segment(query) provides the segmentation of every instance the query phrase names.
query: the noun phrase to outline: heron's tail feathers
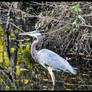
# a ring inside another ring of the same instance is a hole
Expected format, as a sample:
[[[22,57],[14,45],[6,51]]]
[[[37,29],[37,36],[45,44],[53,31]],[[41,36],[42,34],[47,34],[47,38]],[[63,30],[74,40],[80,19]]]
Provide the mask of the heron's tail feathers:
[[[75,74],[73,75],[77,74],[77,70],[73,69],[72,74]]]
[[[76,70],[71,66],[70,65],[69,70],[70,72],[75,75],[76,73],[77,75],[77,70]]]

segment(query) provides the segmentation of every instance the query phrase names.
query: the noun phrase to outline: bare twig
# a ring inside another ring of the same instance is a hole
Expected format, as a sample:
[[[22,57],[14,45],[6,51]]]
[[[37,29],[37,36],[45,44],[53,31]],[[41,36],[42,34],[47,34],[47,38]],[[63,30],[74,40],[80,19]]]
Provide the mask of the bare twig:
[[[0,78],[4,84],[4,85],[8,87],[8,90],[10,88],[5,82],[2,78]]]
[[[49,34],[49,35],[56,32],[61,30],[62,32],[62,28],[63,29],[69,25],[71,23],[69,23],[64,26],[56,30],[51,31],[53,32],[45,33],[41,33],[44,34]]]
[[[0,72],[2,72],[6,77],[9,81],[10,83],[11,84],[13,80],[9,72],[1,66],[0,67]]]
[[[24,32],[24,31],[13,23],[11,22],[9,22],[10,24],[18,29],[23,32]]]
[[[6,45],[8,58],[10,61],[10,54],[9,41],[9,35],[8,28],[9,30],[9,25],[10,13],[13,3],[12,3],[9,9],[7,16],[8,18],[7,19],[5,33],[6,31],[6,37],[7,35],[6,40]]]
[[[77,53],[79,54],[73,53],[66,53],[67,55],[76,56],[81,56],[89,58],[92,58],[92,55],[88,55],[83,53]]]
[[[6,27],[6,31],[9,31],[7,30],[8,28],[10,16],[10,12],[12,8],[13,3],[12,3],[7,14],[8,19],[7,17]]]
[[[33,1],[30,1],[33,3],[35,4],[33,5],[40,5],[42,6],[46,5],[44,6],[56,7],[54,6],[53,5],[53,4],[49,2],[50,3],[49,5],[47,1],[45,5],[45,3],[41,3]],[[33,4],[31,4],[32,6]]]

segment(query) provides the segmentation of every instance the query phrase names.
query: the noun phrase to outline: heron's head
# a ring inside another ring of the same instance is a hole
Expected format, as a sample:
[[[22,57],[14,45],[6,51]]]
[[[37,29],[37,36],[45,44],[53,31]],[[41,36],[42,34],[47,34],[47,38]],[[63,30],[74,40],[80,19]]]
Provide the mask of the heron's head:
[[[26,35],[38,38],[39,36],[40,38],[41,34],[39,30],[34,30],[36,31],[28,32],[21,33],[18,35]]]

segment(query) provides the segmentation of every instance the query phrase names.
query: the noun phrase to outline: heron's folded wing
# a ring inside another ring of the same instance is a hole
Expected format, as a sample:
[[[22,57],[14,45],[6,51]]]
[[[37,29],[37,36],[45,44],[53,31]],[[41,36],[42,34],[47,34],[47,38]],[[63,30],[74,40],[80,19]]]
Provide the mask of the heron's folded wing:
[[[55,53],[47,49],[43,49],[38,52],[39,58],[39,62],[47,65],[53,68],[54,70],[54,68],[60,70],[66,70],[69,65],[69,63],[64,59]]]

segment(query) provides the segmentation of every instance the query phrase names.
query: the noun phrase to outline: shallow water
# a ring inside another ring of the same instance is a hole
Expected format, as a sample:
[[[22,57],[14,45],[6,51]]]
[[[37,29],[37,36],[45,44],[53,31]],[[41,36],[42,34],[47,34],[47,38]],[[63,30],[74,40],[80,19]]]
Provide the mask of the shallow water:
[[[55,90],[92,90],[92,74],[91,67],[88,67],[86,64],[82,63],[83,64],[78,64],[74,65],[77,71],[78,71],[77,75],[75,75],[61,71],[62,72],[54,72],[56,80]],[[31,69],[29,70],[31,71],[26,72],[26,71],[21,73],[21,75],[20,75],[23,80],[23,78],[26,79],[30,80],[28,84],[25,85],[25,89],[24,87],[23,90],[50,90],[52,87],[52,81],[50,76],[47,70],[40,65],[39,64],[35,64],[37,65]],[[89,62],[90,64],[88,65],[91,65],[91,63]],[[73,61],[72,65],[74,63]],[[77,63],[79,63],[78,61]]]

